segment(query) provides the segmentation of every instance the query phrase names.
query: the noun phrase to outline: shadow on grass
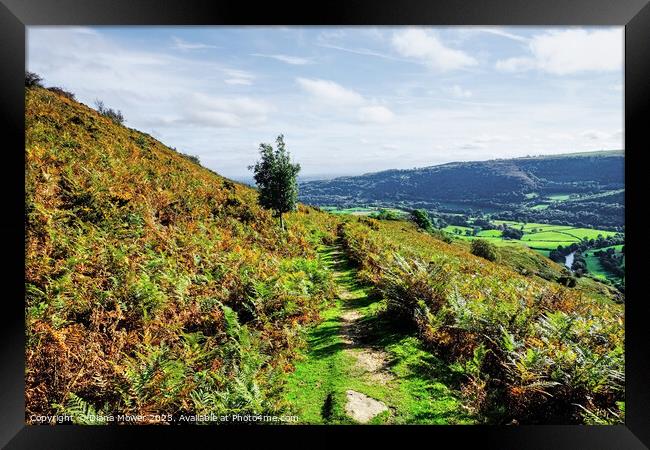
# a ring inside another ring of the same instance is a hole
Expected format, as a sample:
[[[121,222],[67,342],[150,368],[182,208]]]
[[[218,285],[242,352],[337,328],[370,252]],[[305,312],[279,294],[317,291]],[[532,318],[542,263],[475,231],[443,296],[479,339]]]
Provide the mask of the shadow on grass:
[[[379,302],[381,299],[375,296],[367,294],[365,294],[358,297],[351,298],[344,301],[342,305],[342,309],[347,310],[357,309],[364,308],[372,304]]]
[[[339,341],[340,333],[340,324],[337,322],[335,323],[322,324],[312,331],[309,341],[309,347],[308,356],[313,357],[320,358],[329,356],[343,349],[345,344]]]
[[[403,389],[409,394],[397,394],[397,398],[409,399],[402,406],[411,423],[447,424],[473,422],[470,414],[461,408],[457,394],[464,380],[463,375],[453,371],[446,362],[436,356],[423,347],[412,324],[398,319],[385,311],[381,296],[375,294],[371,286],[365,285],[357,279],[358,269],[349,260],[343,251],[336,247],[321,248],[321,258],[334,272],[335,279],[341,290],[337,316],[326,321],[312,331],[309,340],[309,357],[316,359],[331,357],[347,348],[364,347],[386,350],[390,357],[385,368],[392,371],[400,380],[407,383]],[[331,397],[323,399],[321,415],[326,422],[332,419],[333,403],[337,401]],[[353,315],[349,315],[344,319],[339,319],[340,311],[348,312],[358,310],[357,319],[350,319]],[[352,344],[341,341],[342,325],[344,334],[352,335]],[[417,405],[410,410],[411,405]]]
[[[375,314],[369,315],[359,320],[358,327],[364,330],[358,334],[362,344],[373,347],[384,348],[400,344],[408,337],[416,338],[418,344],[411,351],[421,351],[425,354],[406,363],[411,374],[403,377],[407,379],[419,379],[435,380],[440,382],[452,389],[460,389],[464,380],[462,374],[452,371],[445,361],[423,348],[414,329],[411,325],[396,321],[384,311],[380,311]],[[388,365],[390,367],[394,366],[397,362],[409,355],[404,355],[392,358]]]

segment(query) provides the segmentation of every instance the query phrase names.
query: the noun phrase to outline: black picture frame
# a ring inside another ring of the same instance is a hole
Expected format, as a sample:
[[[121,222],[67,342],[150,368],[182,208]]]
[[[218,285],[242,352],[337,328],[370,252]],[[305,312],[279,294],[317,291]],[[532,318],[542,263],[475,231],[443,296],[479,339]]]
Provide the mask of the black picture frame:
[[[297,436],[317,431],[337,446],[343,435],[361,434],[364,439],[384,440],[388,434],[411,441],[416,432],[420,441],[437,446],[448,440],[454,447],[473,446],[504,449],[564,449],[640,449],[650,447],[650,358],[648,325],[649,303],[643,294],[643,199],[641,190],[645,168],[641,161],[646,149],[646,121],[650,97],[650,0],[450,0],[338,0],[315,4],[310,2],[294,3],[260,2],[256,4],[239,0],[123,0],[0,0],[0,122],[7,127],[2,135],[4,171],[1,180],[5,215],[0,222],[6,264],[2,273],[2,342],[0,407],[0,445],[10,448],[112,448],[125,446],[135,438],[146,439],[148,446],[183,443],[187,445],[189,438],[211,439],[212,445],[221,445],[226,437],[235,437],[239,446],[254,438],[274,439],[308,445]],[[200,427],[126,427],[26,426],[24,422],[24,284],[22,280],[24,261],[24,76],[26,49],[26,26],[38,25],[275,25],[625,25],[625,61],[626,245],[627,270],[626,279],[626,425],[608,426],[467,426],[315,427],[303,426],[238,428]]]

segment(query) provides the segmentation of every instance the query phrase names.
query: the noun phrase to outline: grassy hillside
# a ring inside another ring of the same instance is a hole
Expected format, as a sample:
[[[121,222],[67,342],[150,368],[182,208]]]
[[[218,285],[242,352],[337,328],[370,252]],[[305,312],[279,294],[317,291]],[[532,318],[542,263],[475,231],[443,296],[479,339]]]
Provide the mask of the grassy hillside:
[[[597,300],[582,288],[567,289],[537,277],[523,276],[508,268],[513,262],[494,263],[474,256],[461,247],[448,244],[417,230],[412,224],[364,219],[350,220],[343,226],[344,242],[350,257],[360,265],[363,277],[385,299],[389,316],[408,324],[418,330],[421,340],[468,378],[462,390],[475,409],[492,422],[515,420],[536,423],[604,422],[620,420],[624,385],[624,353],[623,306],[607,300]]]
[[[467,403],[473,419],[493,424],[515,419],[525,422],[615,422],[623,419],[623,307],[581,285],[568,290],[552,280],[562,269],[528,249],[501,249],[497,264],[471,255],[466,242],[448,244],[402,220],[385,220],[331,214],[303,206],[287,216],[287,231],[283,233],[269,212],[257,206],[257,192],[213,173],[143,133],[128,128],[60,94],[41,88],[26,89],[26,396],[26,415],[66,413],[77,423],[98,423],[94,413],[142,415],[152,422],[171,422],[185,414],[282,414],[302,410],[319,414],[320,407],[291,402],[319,397],[303,390],[303,372],[318,390],[326,371],[339,394],[354,386],[406,408],[392,413],[397,421],[416,422],[425,411],[433,424]],[[338,354],[330,353],[333,363],[312,359],[340,344],[342,305],[356,309],[365,323],[375,323],[373,342],[384,346],[391,381],[402,389],[375,388],[358,377]],[[342,288],[322,250],[322,243],[346,256],[358,266],[344,273],[350,298],[337,298]],[[457,389],[434,374],[449,373],[447,378],[460,381]],[[355,379],[358,386],[339,385],[339,381]],[[453,420],[464,422],[465,410]],[[337,399],[333,411],[344,411]]]
[[[288,217],[289,231],[282,235],[270,214],[256,205],[256,191],[215,175],[143,133],[119,125],[89,108],[43,88],[26,89],[26,311],[27,345],[26,402],[27,416],[65,411],[83,420],[89,410],[128,414],[202,412],[277,412],[286,407],[276,401],[282,373],[291,369],[290,364],[300,340],[296,337],[299,325],[315,320],[323,302],[330,298],[331,283],[316,254],[313,243],[334,230],[332,216],[304,207]]]

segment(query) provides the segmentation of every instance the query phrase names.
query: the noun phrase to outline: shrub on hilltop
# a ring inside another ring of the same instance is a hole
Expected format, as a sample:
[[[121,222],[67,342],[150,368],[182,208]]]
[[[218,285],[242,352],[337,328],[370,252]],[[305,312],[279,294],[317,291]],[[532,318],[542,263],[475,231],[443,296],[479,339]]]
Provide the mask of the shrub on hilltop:
[[[120,110],[115,110],[111,108],[105,106],[104,102],[100,100],[96,100],[95,103],[98,112],[102,115],[109,118],[113,121],[118,124],[122,124],[125,122],[125,118]]]
[[[71,100],[75,100],[75,95],[72,93],[60,87],[59,87],[53,86],[55,87],[51,87],[47,88],[48,90]]]
[[[474,239],[471,243],[471,254],[481,257],[490,261],[496,261],[498,257],[498,254],[495,246],[484,239]]]
[[[416,225],[420,228],[426,231],[433,231],[433,224],[426,210],[422,209],[416,209],[411,212],[411,218]]]
[[[25,72],[25,87],[43,87],[43,83],[42,85],[43,79],[37,74],[32,72],[26,71]]]

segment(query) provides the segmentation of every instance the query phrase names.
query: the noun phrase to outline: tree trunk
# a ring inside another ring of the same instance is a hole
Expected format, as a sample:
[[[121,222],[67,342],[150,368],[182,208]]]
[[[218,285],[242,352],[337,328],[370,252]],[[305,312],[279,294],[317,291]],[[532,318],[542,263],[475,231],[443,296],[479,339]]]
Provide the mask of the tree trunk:
[[[281,228],[284,232],[285,231],[285,227],[284,220],[282,213],[280,213],[280,222]]]

